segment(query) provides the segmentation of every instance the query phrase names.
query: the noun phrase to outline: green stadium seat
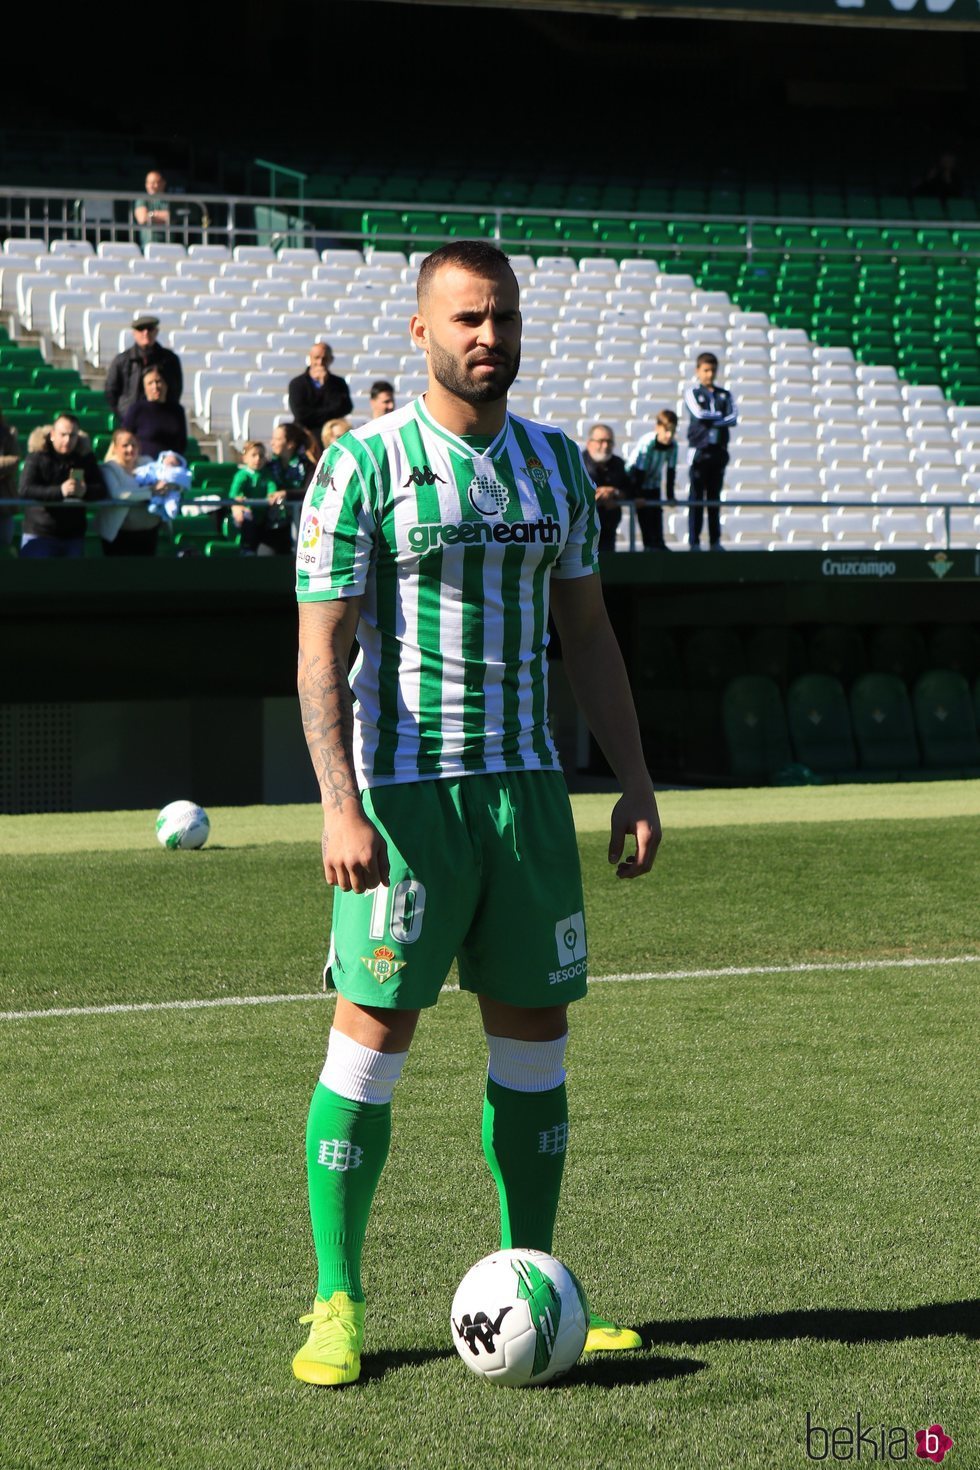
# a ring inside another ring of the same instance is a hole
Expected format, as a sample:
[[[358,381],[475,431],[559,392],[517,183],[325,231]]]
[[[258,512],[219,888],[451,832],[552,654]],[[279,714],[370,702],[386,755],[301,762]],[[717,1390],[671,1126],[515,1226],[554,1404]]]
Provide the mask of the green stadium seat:
[[[846,696],[840,682],[829,675],[807,674],[792,682],[787,695],[787,716],[792,745],[796,759],[818,774],[837,779],[854,779],[857,768],[857,759]]]
[[[689,636],[684,651],[684,660],[688,685],[693,690],[722,691],[731,680],[745,671],[745,656],[741,638],[732,628],[721,627],[696,631]]]
[[[18,368],[22,370],[29,369],[31,373],[37,368],[46,366],[41,351],[37,348],[8,345],[0,347],[0,368]]]
[[[938,627],[930,635],[928,643],[928,663],[933,668],[955,671],[971,682],[980,670],[980,636],[968,625],[951,625]]]
[[[204,543],[204,555],[208,558],[217,558],[221,559],[238,558],[242,555],[239,545],[237,541],[211,539]]]
[[[924,762],[930,768],[949,771],[955,769],[964,775],[980,775],[980,741],[968,683],[962,675],[952,670],[937,669],[925,672],[916,683],[914,693],[915,722],[923,752]]]
[[[732,774],[740,779],[757,783],[766,783],[792,763],[792,754],[783,703],[776,683],[769,677],[757,675],[744,675],[732,680],[725,688],[722,701],[722,718]]]
[[[895,675],[911,686],[926,667],[926,651],[925,640],[917,628],[903,626],[887,626],[874,629],[869,639],[869,667],[872,672],[887,672]]]
[[[850,702],[853,729],[863,770],[875,772],[882,779],[889,777],[896,779],[904,772],[917,770],[921,763],[916,739],[911,705],[905,685],[896,675],[884,673],[867,673],[857,679],[851,689]]]
[[[768,677],[783,689],[795,678],[802,674],[808,666],[803,636],[793,627],[762,627],[753,631],[745,642],[746,666],[748,674]]]
[[[817,629],[810,637],[808,648],[808,658],[811,671],[834,677],[847,687],[867,669],[867,658],[862,635],[856,628],[843,625],[829,625]]]
[[[233,463],[219,463],[208,461],[195,460],[190,463],[192,478],[192,488],[196,490],[205,490],[215,493],[220,493],[228,489],[239,467]]]

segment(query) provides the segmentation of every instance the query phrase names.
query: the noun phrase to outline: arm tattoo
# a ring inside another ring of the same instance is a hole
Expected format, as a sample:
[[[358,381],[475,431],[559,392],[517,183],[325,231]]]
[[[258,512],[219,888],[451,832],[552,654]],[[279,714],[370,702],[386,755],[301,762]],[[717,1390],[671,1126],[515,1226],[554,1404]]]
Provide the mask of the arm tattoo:
[[[304,732],[324,804],[338,810],[350,799],[358,799],[359,794],[354,774],[352,697],[347,676],[346,660],[331,640],[329,645],[321,644],[322,652],[300,647],[297,682]]]

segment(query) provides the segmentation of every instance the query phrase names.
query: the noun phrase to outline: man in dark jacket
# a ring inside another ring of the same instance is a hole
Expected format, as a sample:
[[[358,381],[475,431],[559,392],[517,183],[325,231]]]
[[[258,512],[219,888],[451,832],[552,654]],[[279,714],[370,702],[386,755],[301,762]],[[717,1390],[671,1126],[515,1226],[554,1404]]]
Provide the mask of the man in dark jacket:
[[[623,459],[614,453],[615,439],[611,426],[596,422],[591,428],[583,455],[585,467],[596,488],[596,506],[599,520],[600,532],[598,545],[600,552],[612,552],[615,548],[616,534],[622,514],[621,503],[629,495],[629,483]]]
[[[697,357],[695,379],[685,392],[685,404],[688,410],[689,477],[689,544],[691,550],[700,550],[700,539],[706,501],[720,501],[725,467],[728,462],[729,430],[738,423],[735,401],[730,392],[715,383],[719,361],[713,353],[703,352]],[[722,550],[720,506],[716,504],[707,507],[710,550]]]
[[[316,342],[310,350],[308,369],[290,381],[288,392],[289,406],[294,420],[313,433],[319,443],[323,424],[330,419],[343,417],[352,411],[352,404],[346,380],[328,371],[334,358],[330,345]]]
[[[79,444],[79,420],[64,412],[58,416],[44,440],[42,448],[27,455],[21,475],[19,492],[22,499],[45,502],[25,508],[20,557],[79,557],[83,555],[87,515],[81,503],[107,499],[107,490],[97,463],[90,449]]]
[[[143,376],[150,367],[157,367],[167,383],[167,399],[172,404],[179,402],[183,385],[182,371],[178,355],[158,343],[159,318],[145,314],[137,317],[133,322],[134,345],[114,358],[108,370],[104,391],[111,409],[121,418],[129,407],[144,396],[142,385]]]

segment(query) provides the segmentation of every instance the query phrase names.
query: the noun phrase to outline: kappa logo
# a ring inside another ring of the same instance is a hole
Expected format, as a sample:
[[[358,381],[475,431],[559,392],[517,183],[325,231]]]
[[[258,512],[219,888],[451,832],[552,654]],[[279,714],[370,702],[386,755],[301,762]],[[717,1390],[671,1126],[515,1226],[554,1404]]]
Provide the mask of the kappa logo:
[[[425,485],[431,486],[437,483],[446,484],[444,478],[437,475],[427,463],[420,468],[413,467],[402,488],[406,488],[413,483],[418,487]]]
[[[457,1335],[465,1344],[474,1356],[479,1356],[479,1347],[482,1346],[488,1354],[494,1353],[494,1338],[499,1335],[504,1317],[513,1309],[509,1306],[504,1306],[498,1313],[495,1319],[491,1319],[485,1312],[479,1311],[472,1316],[467,1312],[458,1324],[454,1319],[453,1326]]]
[[[486,518],[496,518],[504,515],[509,504],[510,496],[507,487],[491,474],[477,474],[469,484],[467,493],[470,503],[479,514]]]
[[[397,960],[395,952],[386,946],[378,946],[370,957],[361,956],[362,962],[379,984],[383,984],[405,966],[406,962]]]

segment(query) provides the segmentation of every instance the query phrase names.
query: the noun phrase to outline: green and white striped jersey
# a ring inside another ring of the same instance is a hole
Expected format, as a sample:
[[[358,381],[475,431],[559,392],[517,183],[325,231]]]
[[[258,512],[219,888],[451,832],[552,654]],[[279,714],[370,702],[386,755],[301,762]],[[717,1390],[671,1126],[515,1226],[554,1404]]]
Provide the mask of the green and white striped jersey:
[[[360,785],[373,786],[482,772],[559,768],[547,714],[548,587],[550,577],[576,578],[596,571],[597,525],[593,489],[578,449],[562,431],[511,416],[490,446],[480,451],[434,422],[421,399],[347,434],[326,451],[305,499],[297,550],[297,594],[300,602],[360,595],[359,654],[351,679],[355,702],[355,764]]]

